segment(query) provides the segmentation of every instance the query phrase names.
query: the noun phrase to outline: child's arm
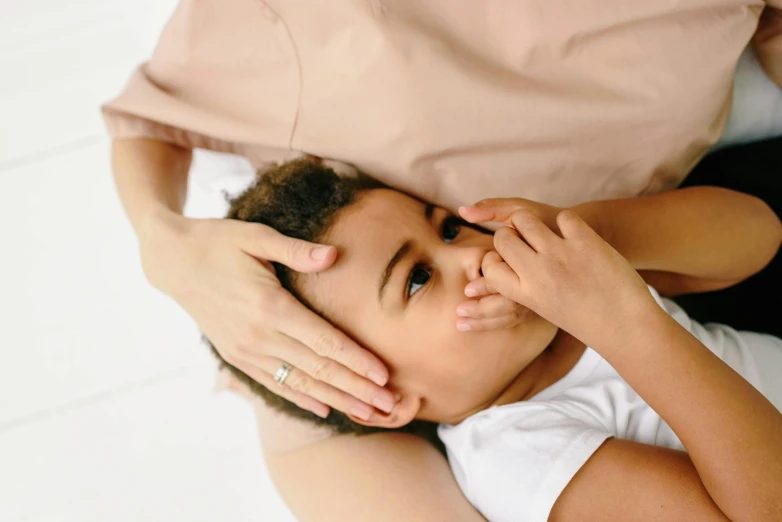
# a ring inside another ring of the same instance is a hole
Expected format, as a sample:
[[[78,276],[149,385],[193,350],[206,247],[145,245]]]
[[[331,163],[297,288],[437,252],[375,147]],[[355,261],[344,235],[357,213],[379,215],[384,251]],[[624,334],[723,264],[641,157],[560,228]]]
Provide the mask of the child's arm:
[[[661,293],[667,295],[715,290],[732,285],[759,271],[772,259],[782,239],[782,226],[777,216],[763,201],[753,196],[722,188],[701,186],[675,190],[654,195],[584,203],[571,208],[613,247]],[[461,215],[470,222],[494,221],[508,223],[509,216],[520,207],[530,210],[553,230],[559,231],[554,218],[563,209],[519,198],[485,200],[461,210]]]
[[[688,512],[687,520],[744,520],[757,522],[782,520],[782,415],[761,394],[673,320],[656,304],[636,271],[573,212],[561,212],[556,221],[563,238],[556,235],[528,210],[519,210],[510,217],[515,230],[504,226],[495,235],[496,253],[488,253],[481,268],[488,284],[505,296],[528,307],[592,347],[610,363],[645,401],[667,422],[688,450],[688,454],[631,442],[609,440],[592,457],[561,494],[552,512],[552,520],[628,520],[651,514],[655,520],[677,520]],[[595,484],[607,485],[617,489],[595,494]]]
[[[702,186],[675,190],[650,196],[584,203],[573,208],[589,224],[659,291],[667,295],[713,290],[730,286],[758,272],[774,257],[782,239],[782,226],[779,219],[763,201],[753,196],[722,188]]]

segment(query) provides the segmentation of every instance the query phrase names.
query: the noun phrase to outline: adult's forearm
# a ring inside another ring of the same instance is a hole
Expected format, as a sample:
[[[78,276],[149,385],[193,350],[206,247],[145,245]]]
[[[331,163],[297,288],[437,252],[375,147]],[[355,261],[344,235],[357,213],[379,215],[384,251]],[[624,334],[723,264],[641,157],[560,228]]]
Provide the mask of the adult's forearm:
[[[625,339],[613,346],[594,347],[668,424],[682,441],[712,499],[731,520],[779,520],[782,515],[782,499],[778,496],[782,483],[782,415],[753,387],[662,311],[648,313],[632,340]]]
[[[112,165],[117,190],[122,204],[137,234],[141,236],[149,229],[153,229],[160,218],[169,215],[182,213],[187,191],[188,174],[192,158],[192,149],[186,149],[157,140],[139,139],[115,140],[112,145]]]

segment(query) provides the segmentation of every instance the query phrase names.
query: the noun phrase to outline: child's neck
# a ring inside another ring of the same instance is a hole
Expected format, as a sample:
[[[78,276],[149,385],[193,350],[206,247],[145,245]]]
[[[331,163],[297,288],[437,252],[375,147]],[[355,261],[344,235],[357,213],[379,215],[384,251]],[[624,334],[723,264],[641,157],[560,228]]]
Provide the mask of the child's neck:
[[[586,346],[581,342],[563,330],[559,330],[550,345],[535,359],[504,389],[491,406],[497,406],[527,400],[564,377],[575,365],[584,353]]]

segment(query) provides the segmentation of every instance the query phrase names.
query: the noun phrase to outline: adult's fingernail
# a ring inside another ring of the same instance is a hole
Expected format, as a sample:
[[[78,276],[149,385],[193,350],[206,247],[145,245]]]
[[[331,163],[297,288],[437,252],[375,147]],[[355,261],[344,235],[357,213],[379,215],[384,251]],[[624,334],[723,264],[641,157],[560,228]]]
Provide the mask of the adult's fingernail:
[[[372,412],[370,408],[364,408],[352,407],[349,411],[351,414],[365,421],[369,421],[372,415]]]
[[[389,400],[384,398],[375,398],[372,402],[374,406],[383,411],[387,413],[391,413],[395,405]]]
[[[311,258],[317,261],[323,261],[327,256],[331,247],[329,246],[321,246],[312,249],[310,253]]]
[[[387,378],[381,374],[372,370],[370,370],[367,375],[367,377],[379,386],[385,386],[387,382]]]
[[[469,331],[472,329],[470,325],[469,324],[464,322],[459,322],[461,323],[457,323],[457,329],[464,332]]]

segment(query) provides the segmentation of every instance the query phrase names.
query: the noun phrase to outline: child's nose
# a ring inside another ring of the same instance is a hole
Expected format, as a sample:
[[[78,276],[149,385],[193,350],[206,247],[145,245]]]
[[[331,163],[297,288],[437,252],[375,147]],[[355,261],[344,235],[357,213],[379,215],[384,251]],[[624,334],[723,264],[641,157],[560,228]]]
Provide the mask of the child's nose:
[[[465,247],[461,253],[462,262],[465,273],[469,281],[474,281],[482,277],[482,261],[489,249],[480,247]]]

